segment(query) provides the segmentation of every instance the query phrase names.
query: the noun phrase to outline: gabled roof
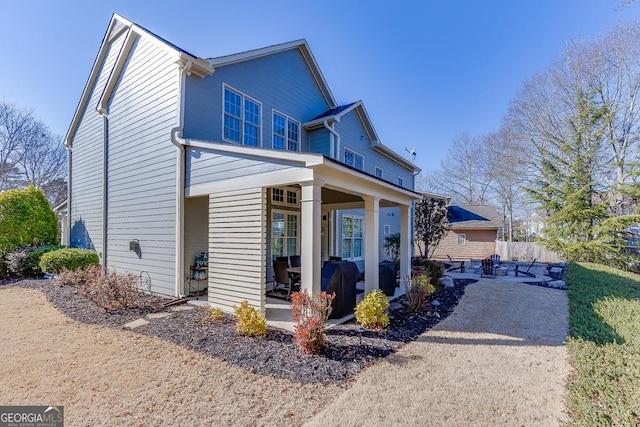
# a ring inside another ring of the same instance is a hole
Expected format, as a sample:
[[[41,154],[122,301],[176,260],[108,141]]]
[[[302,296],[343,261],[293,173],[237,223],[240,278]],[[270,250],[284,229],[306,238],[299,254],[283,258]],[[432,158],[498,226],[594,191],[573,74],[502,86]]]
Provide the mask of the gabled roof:
[[[339,122],[342,117],[350,112],[355,110],[359,117],[364,127],[368,137],[371,141],[371,146],[382,154],[418,174],[422,170],[414,164],[380,142],[372,122],[364,106],[363,102],[360,100],[355,102],[336,107],[329,110],[303,124],[304,127],[309,130],[321,127],[324,122]]]
[[[98,103],[95,107],[99,112],[103,112],[114,88],[127,57],[137,37],[148,37],[160,46],[176,53],[176,63],[189,64],[189,72],[202,76],[213,73],[212,69],[207,61],[192,54],[160,37],[143,27],[132,22],[117,14],[113,14],[87,81],[73,118],[64,140],[64,145],[68,147],[76,131],[83,113],[91,96],[92,89],[98,77],[111,41],[126,32],[124,43]]]
[[[301,39],[294,41],[270,46],[243,52],[208,59],[210,65],[214,68],[229,65],[254,59],[293,49],[298,49],[301,53],[307,64],[326,102],[331,108],[335,108],[337,104],[325,79],[305,39]]]
[[[319,119],[325,119],[334,118],[334,120],[336,116],[341,116],[343,112],[349,109],[353,106],[355,106],[356,102],[353,102],[353,103],[342,105],[335,108],[329,110],[322,114],[311,119],[310,122],[313,122]]]
[[[502,226],[501,220],[495,207],[490,205],[461,205],[457,206],[449,206],[449,221],[453,229],[467,228],[486,229],[496,229]]]

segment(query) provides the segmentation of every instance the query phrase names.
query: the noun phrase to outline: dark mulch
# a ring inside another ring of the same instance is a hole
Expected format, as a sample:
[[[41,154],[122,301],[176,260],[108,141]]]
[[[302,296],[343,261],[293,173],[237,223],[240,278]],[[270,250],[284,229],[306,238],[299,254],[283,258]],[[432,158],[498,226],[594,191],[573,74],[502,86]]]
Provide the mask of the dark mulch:
[[[426,330],[432,327],[451,313],[464,293],[465,286],[478,280],[469,279],[454,279],[454,287],[437,290],[430,298],[440,301],[437,311],[418,314],[408,311],[400,297],[401,308],[390,312],[391,325],[382,331],[358,331],[355,321],[336,326],[327,331],[327,346],[321,353],[316,355],[305,354],[294,344],[291,333],[270,328],[266,336],[261,338],[241,337],[236,334],[233,316],[224,315],[222,320],[213,322],[208,321],[210,311],[204,308],[175,312],[169,317],[151,320],[148,325],[136,328],[135,332],[165,340],[220,359],[258,374],[291,380],[300,383],[331,383],[340,384],[352,378],[364,368],[393,353],[406,343],[415,340]],[[66,315],[80,322],[118,328],[149,313],[166,311],[162,305],[167,299],[154,296],[145,296],[145,308],[111,313],[106,313],[68,286],[61,287],[48,280],[24,280],[7,284],[41,290],[53,305]]]

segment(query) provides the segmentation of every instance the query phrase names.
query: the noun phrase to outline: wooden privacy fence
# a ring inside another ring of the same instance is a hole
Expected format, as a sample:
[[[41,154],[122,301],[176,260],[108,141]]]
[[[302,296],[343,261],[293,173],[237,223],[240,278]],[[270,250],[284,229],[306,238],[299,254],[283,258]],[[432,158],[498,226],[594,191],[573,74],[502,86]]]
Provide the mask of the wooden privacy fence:
[[[535,259],[539,262],[555,263],[563,261],[559,253],[546,249],[542,246],[533,242],[518,242],[496,241],[496,253],[504,260],[510,260],[516,257],[518,261],[532,261]]]

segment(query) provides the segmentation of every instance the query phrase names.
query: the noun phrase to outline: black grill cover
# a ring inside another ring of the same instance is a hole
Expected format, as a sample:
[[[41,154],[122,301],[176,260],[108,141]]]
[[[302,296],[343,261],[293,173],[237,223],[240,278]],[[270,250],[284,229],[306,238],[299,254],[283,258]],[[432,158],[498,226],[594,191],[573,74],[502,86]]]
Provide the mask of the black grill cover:
[[[322,269],[321,280],[321,290],[331,294],[335,292],[336,296],[332,304],[333,309],[330,318],[341,318],[352,313],[356,305],[356,286],[360,273],[355,263],[348,261],[340,261],[338,262],[330,262],[325,264]]]
[[[379,288],[383,291],[386,296],[392,296],[395,294],[396,282],[396,263],[389,261],[382,261],[379,265]]]

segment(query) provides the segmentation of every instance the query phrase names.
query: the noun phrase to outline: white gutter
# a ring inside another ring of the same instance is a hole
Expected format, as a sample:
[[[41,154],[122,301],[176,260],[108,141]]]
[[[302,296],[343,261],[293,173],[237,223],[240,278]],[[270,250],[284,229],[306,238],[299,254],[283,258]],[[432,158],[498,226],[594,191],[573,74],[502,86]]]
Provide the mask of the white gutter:
[[[327,119],[322,122],[324,128],[326,128],[334,137],[334,144],[331,144],[330,149],[330,158],[337,160],[341,160],[338,158],[340,151],[340,135],[333,129],[333,125],[329,126]]]

